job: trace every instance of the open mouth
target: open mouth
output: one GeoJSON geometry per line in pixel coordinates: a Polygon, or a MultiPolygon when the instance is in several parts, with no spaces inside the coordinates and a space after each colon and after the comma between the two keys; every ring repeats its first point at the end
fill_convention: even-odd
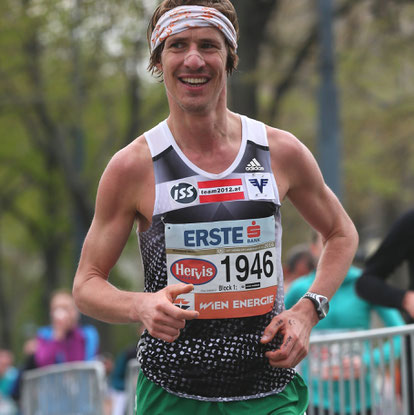
{"type": "Polygon", "coordinates": [[[193,78],[185,77],[184,78],[180,78],[180,81],[185,84],[191,86],[195,87],[199,87],[204,85],[209,82],[209,79],[204,77],[193,78]]]}

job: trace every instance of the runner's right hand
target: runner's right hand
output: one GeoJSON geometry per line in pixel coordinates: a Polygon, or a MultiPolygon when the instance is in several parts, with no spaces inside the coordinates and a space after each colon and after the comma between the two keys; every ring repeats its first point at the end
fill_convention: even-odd
{"type": "Polygon", "coordinates": [[[187,284],[181,283],[168,286],[161,290],[155,293],[146,293],[142,296],[142,300],[138,306],[139,310],[140,319],[151,336],[171,343],[179,337],[181,329],[185,327],[186,320],[192,320],[198,318],[199,312],[192,310],[184,310],[172,304],[178,295],[191,292],[195,287],[191,284],[187,284]]]}

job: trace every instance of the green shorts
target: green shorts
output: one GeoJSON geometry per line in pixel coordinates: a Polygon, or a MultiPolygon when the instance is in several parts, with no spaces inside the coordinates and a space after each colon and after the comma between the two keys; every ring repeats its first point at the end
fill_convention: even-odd
{"type": "Polygon", "coordinates": [[[263,398],[240,401],[222,402],[212,402],[200,401],[192,399],[182,398],[169,393],[149,380],[140,372],[138,377],[136,401],[135,415],[253,415],[303,415],[308,405],[308,389],[303,379],[297,374],[281,393],[263,398]]]}

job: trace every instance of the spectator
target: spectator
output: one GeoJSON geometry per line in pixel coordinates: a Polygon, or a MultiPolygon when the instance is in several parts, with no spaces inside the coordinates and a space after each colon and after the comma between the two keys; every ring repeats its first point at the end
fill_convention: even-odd
{"type": "Polygon", "coordinates": [[[0,395],[3,397],[10,397],[12,391],[13,385],[16,379],[18,374],[18,370],[13,366],[13,362],[14,358],[12,352],[8,350],[4,349],[0,349],[0,395]]]}
{"type": "Polygon", "coordinates": [[[79,326],[79,314],[72,297],[69,291],[60,290],[53,294],[50,303],[50,313],[51,325],[39,329],[36,339],[36,346],[34,354],[34,360],[36,367],[41,367],[52,364],[67,362],[87,360],[92,360],[96,355],[98,350],[99,340],[98,334],[96,330],[93,326],[79,326]]]}
{"type": "Polygon", "coordinates": [[[25,371],[54,364],[77,361],[87,361],[95,359],[99,348],[99,336],[96,328],[90,325],[79,326],[79,313],[74,302],[70,291],[62,290],[58,290],[52,294],[50,302],[50,325],[39,328],[36,336],[25,343],[23,350],[26,357],[24,362],[19,371],[18,378],[13,389],[12,396],[17,402],[20,400],[21,384],[22,375],[25,371]]]}
{"type": "MultiPolygon", "coordinates": [[[[389,307],[393,307],[403,311],[407,323],[414,323],[414,209],[411,209],[396,220],[379,246],[376,250],[366,261],[362,275],[356,285],[357,294],[362,298],[375,304],[389,307]],[[387,282],[397,268],[403,264],[407,264],[409,272],[409,280],[408,287],[397,287],[392,285],[387,282]]],[[[410,339],[408,336],[406,341],[407,361],[408,367],[412,367],[412,359],[410,339]]],[[[407,382],[409,390],[413,390],[414,383],[413,374],[409,369],[407,382]]],[[[414,413],[414,398],[411,393],[409,400],[409,414],[414,413]]]]}
{"type": "Polygon", "coordinates": [[[404,311],[408,314],[406,317],[407,322],[414,323],[414,209],[407,212],[394,222],[384,239],[377,249],[366,261],[362,275],[356,285],[357,294],[366,300],[379,305],[390,307],[394,307],[404,311]],[[386,282],[397,268],[404,263],[408,264],[409,272],[409,284],[407,288],[397,287],[391,285],[386,282]]]}
{"type": "Polygon", "coordinates": [[[315,261],[313,256],[309,248],[309,244],[300,244],[296,245],[288,251],[286,261],[283,269],[284,279],[284,289],[286,294],[290,286],[293,281],[300,277],[308,274],[315,269],[315,261]]]}
{"type": "Polygon", "coordinates": [[[12,352],[6,349],[0,349],[0,414],[14,415],[17,411],[15,406],[11,398],[13,388],[18,376],[18,371],[13,365],[13,360],[14,360],[12,352]]]}
{"type": "MultiPolygon", "coordinates": [[[[396,310],[373,305],[359,298],[355,292],[355,285],[361,274],[361,269],[351,266],[341,286],[331,300],[329,314],[315,326],[313,333],[326,333],[334,331],[345,331],[370,329],[372,311],[376,312],[383,321],[386,326],[394,326],[403,325],[404,321],[400,313],[396,310]]],[[[311,274],[299,278],[293,282],[285,298],[286,307],[290,308],[305,294],[315,278],[315,270],[311,274]]],[[[324,400],[323,405],[325,412],[320,413],[317,408],[319,404],[319,397],[316,392],[313,401],[315,415],[330,414],[329,409],[333,404],[329,401],[328,385],[326,381],[321,383],[324,390],[324,400]]],[[[340,412],[340,403],[339,382],[334,382],[334,410],[336,414],[340,412]]],[[[357,377],[362,362],[360,358],[354,356],[352,360],[347,357],[347,361],[343,360],[343,368],[347,362],[352,362],[354,370],[354,376],[357,377]]],[[[345,381],[345,400],[347,413],[351,413],[350,402],[350,386],[348,381],[345,381]]],[[[320,236],[313,244],[311,248],[318,260],[323,245],[320,236]]],[[[368,373],[365,379],[365,390],[370,391],[370,377],[368,373]]],[[[371,408],[370,395],[367,391],[365,399],[366,407],[371,408]]],[[[356,393],[356,410],[361,410],[360,396],[356,393]]],[[[316,377],[313,381],[313,390],[317,391],[320,383],[316,377]]],[[[362,353],[362,358],[365,363],[369,364],[369,356],[362,353]]],[[[347,373],[343,373],[344,379],[350,378],[352,372],[350,369],[347,373]]],[[[395,340],[395,352],[398,353],[400,346],[399,342],[395,340]]],[[[308,378],[307,365],[304,365],[303,376],[308,378]]],[[[389,354],[384,347],[385,358],[389,359],[389,354]]],[[[379,360],[379,356],[374,355],[374,360],[379,360]]],[[[328,369],[325,379],[329,379],[328,369]]],[[[333,378],[335,378],[335,368],[333,368],[333,378]]],[[[371,413],[368,409],[367,415],[371,413]]]]}

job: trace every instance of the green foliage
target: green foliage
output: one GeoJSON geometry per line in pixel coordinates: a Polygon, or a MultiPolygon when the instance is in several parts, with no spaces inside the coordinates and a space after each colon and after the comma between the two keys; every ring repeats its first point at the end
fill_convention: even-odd
{"type": "MultiPolygon", "coordinates": [[[[146,122],[155,121],[154,114],[166,114],[166,101],[161,99],[159,84],[148,85],[148,77],[145,78],[145,87],[141,86],[142,61],[146,53],[145,27],[147,19],[146,10],[140,2],[126,1],[82,1],[30,0],[19,2],[7,0],[0,5],[1,17],[0,50],[4,57],[0,64],[0,127],[3,132],[0,154],[0,181],[2,188],[0,211],[1,244],[0,280],[4,289],[0,297],[9,312],[0,318],[1,344],[22,344],[22,333],[18,330],[6,331],[12,327],[23,327],[26,320],[34,325],[45,324],[48,318],[46,305],[51,291],[62,286],[71,287],[79,252],[79,235],[86,233],[86,226],[90,223],[97,183],[111,155],[135,137],[125,138],[131,124],[140,118],[139,107],[131,108],[128,98],[133,79],[139,101],[147,100],[151,112],[142,111],[147,117],[134,133],[136,137],[150,126],[146,122]]],[[[114,270],[114,281],[128,290],[136,286],[129,277],[114,270]]],[[[134,244],[134,251],[127,249],[129,256],[136,256],[136,237],[127,244],[134,244]]]]}
{"type": "MultiPolygon", "coordinates": [[[[370,235],[364,231],[375,228],[380,232],[385,232],[390,222],[404,210],[413,205],[414,127],[413,115],[414,103],[414,51],[412,47],[414,35],[413,19],[414,5],[407,1],[381,2],[381,8],[376,2],[362,1],[358,2],[344,1],[334,3],[338,10],[348,3],[352,5],[344,13],[336,14],[335,29],[336,76],[339,95],[343,160],[342,165],[344,192],[344,205],[361,232],[362,242],[370,235]]],[[[315,12],[309,9],[309,2],[296,2],[294,6],[281,1],[274,25],[269,25],[269,42],[264,47],[263,58],[257,70],[261,81],[259,86],[261,107],[259,116],[266,120],[270,116],[268,110],[279,97],[280,87],[292,73],[287,72],[294,68],[293,81],[270,117],[273,125],[293,132],[318,157],[317,145],[318,135],[319,50],[317,40],[312,41],[312,32],[317,22],[315,12]],[[300,53],[306,57],[299,66],[291,64],[299,59],[300,53]]],[[[284,224],[295,234],[284,235],[284,240],[288,244],[304,242],[301,220],[286,207],[284,224]]]]}

